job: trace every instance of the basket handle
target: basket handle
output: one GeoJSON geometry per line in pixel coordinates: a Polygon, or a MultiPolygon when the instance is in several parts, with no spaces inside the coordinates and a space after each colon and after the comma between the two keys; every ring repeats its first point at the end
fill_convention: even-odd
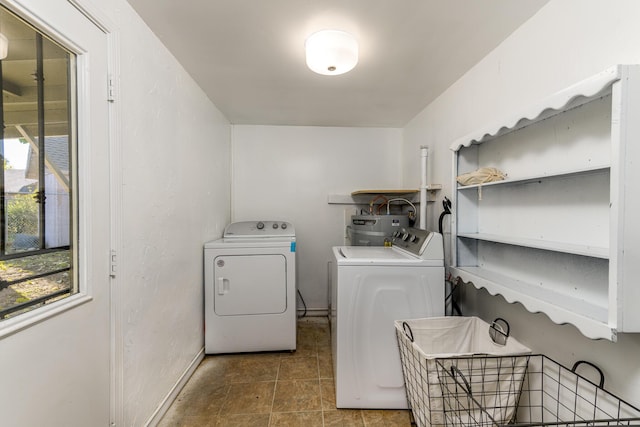
{"type": "Polygon", "coordinates": [[[510,325],[505,319],[501,318],[496,318],[490,326],[489,334],[493,342],[497,344],[502,346],[506,345],[507,340],[510,334],[510,325]]]}
{"type": "Polygon", "coordinates": [[[598,387],[601,389],[604,389],[604,379],[605,381],[604,375],[602,371],[599,367],[592,363],[584,360],[580,360],[576,362],[575,362],[571,370],[574,373],[576,373],[576,370],[580,364],[585,364],[591,367],[599,373],[600,379],[598,387]]]}
{"type": "Polygon", "coordinates": [[[414,337],[411,328],[407,322],[405,321],[403,321],[402,325],[405,334],[412,343],[414,342],[414,337]]]}
{"type": "Polygon", "coordinates": [[[456,366],[452,365],[450,368],[452,378],[453,378],[457,385],[458,385],[464,389],[468,394],[470,397],[472,394],[470,384],[462,373],[456,366]],[[456,377],[460,376],[464,384],[461,384],[456,377]]]}

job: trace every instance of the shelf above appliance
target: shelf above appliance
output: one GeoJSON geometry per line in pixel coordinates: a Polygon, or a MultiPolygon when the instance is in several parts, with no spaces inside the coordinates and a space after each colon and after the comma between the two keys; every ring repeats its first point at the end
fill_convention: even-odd
{"type": "MultiPolygon", "coordinates": [[[[397,197],[405,198],[415,204],[419,202],[419,194],[420,190],[414,189],[366,189],[364,190],[358,190],[354,191],[349,194],[329,194],[327,200],[329,204],[342,204],[346,205],[363,204],[369,204],[372,197],[383,196],[389,199],[397,197]]],[[[442,189],[442,185],[438,184],[432,184],[427,187],[427,194],[428,202],[435,201],[437,192],[442,189]]]]}

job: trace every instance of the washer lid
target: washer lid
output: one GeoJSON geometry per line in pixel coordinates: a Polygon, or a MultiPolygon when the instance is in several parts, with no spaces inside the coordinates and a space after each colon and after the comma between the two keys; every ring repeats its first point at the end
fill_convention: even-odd
{"type": "Polygon", "coordinates": [[[405,250],[395,247],[386,247],[378,246],[374,247],[362,246],[338,246],[333,248],[334,255],[339,265],[368,266],[393,266],[398,265],[420,267],[440,267],[444,265],[443,259],[430,260],[426,260],[416,256],[405,250]]]}

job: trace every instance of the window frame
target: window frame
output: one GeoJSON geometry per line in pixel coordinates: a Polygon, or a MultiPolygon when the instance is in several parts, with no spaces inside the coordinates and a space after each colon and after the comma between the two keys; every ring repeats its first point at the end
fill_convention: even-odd
{"type": "MultiPolygon", "coordinates": [[[[0,339],[85,304],[93,300],[91,283],[87,279],[87,255],[81,245],[80,236],[88,237],[88,227],[85,221],[79,221],[87,204],[79,190],[79,182],[89,180],[89,172],[78,167],[79,159],[83,162],[89,162],[87,150],[82,150],[77,141],[89,139],[89,124],[85,124],[90,116],[89,111],[89,87],[88,52],[28,9],[16,3],[0,0],[0,5],[16,15],[41,34],[59,45],[76,57],[69,71],[69,122],[70,166],[70,205],[70,250],[71,262],[70,273],[72,286],[76,286],[76,292],[67,297],[0,321],[0,339]]],[[[55,251],[59,249],[46,250],[32,251],[28,255],[55,251]]]]}

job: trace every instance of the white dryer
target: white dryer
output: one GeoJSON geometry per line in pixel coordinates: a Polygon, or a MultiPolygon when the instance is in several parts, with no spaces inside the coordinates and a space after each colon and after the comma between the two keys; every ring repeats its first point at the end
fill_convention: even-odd
{"type": "Polygon", "coordinates": [[[204,244],[205,280],[205,354],[286,350],[296,350],[296,239],[294,225],[283,221],[247,221],[232,223],[226,227],[223,238],[204,244]]]}
{"type": "Polygon", "coordinates": [[[408,407],[394,325],[394,320],[440,316],[444,316],[444,268],[442,236],[438,233],[412,228],[408,228],[394,234],[392,247],[342,246],[332,247],[331,302],[330,313],[336,397],[337,408],[404,409],[408,407]]]}

